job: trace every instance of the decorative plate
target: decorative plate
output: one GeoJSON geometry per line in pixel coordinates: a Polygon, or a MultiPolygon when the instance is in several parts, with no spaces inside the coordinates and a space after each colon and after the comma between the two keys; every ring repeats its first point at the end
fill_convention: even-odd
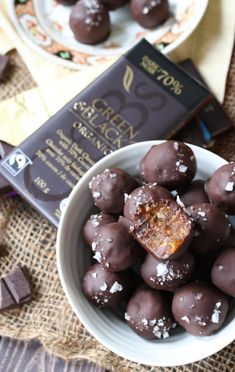
{"type": "Polygon", "coordinates": [[[165,54],[167,54],[172,51],[184,41],[192,32],[196,28],[204,14],[209,0],[169,0],[170,10],[170,16],[167,21],[153,30],[147,30],[138,25],[131,17],[128,6],[119,9],[110,13],[112,29],[111,36],[104,42],[95,46],[84,45],[76,41],[69,27],[69,15],[72,7],[58,4],[56,0],[8,0],[8,6],[9,14],[18,32],[26,43],[36,51],[65,66],[78,69],[85,65],[92,65],[106,61],[110,58],[119,56],[135,45],[140,39],[145,38],[159,49],[165,54]]]}

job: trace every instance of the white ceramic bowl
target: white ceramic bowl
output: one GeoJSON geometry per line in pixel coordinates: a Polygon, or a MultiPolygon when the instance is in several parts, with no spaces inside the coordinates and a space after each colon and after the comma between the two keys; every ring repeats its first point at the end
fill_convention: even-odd
{"type": "MultiPolygon", "coordinates": [[[[147,152],[151,146],[163,141],[151,141],[139,143],[125,147],[107,156],[95,164],[82,178],[71,193],[59,224],[57,240],[57,258],[58,270],[62,285],[70,305],[82,323],[93,336],[110,350],[123,357],[136,362],[156,366],[172,366],[191,363],[211,355],[224,347],[234,340],[235,330],[235,305],[230,313],[226,322],[219,332],[207,337],[195,337],[185,332],[177,332],[170,338],[163,340],[148,341],[141,338],[132,331],[124,321],[111,311],[100,310],[87,301],[81,290],[80,281],[89,265],[90,259],[88,251],[84,247],[82,236],[82,226],[91,213],[92,200],[88,185],[92,177],[106,168],[113,167],[119,167],[131,174],[136,174],[139,161],[147,152]]],[[[197,178],[207,179],[215,169],[227,163],[224,159],[204,149],[190,145],[196,156],[198,164],[197,178]]]]}

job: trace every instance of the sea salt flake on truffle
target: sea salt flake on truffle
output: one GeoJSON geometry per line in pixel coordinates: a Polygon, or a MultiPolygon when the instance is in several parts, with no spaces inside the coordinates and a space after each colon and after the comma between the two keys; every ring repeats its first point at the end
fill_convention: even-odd
{"type": "Polygon", "coordinates": [[[176,202],[181,208],[185,208],[185,206],[183,202],[181,200],[179,195],[177,195],[176,198],[176,202]]]}
{"type": "Polygon", "coordinates": [[[233,181],[229,181],[226,186],[225,189],[225,191],[232,192],[234,187],[234,182],[233,181]]]}
{"type": "Polygon", "coordinates": [[[127,312],[124,314],[125,320],[129,321],[131,318],[127,312]]]}
{"type": "Polygon", "coordinates": [[[198,211],[198,215],[202,216],[200,217],[205,217],[206,213],[205,215],[205,212],[201,211],[198,211]]]}
{"type": "Polygon", "coordinates": [[[107,288],[107,284],[105,281],[100,287],[101,292],[102,291],[105,291],[107,288]]]}
{"type": "Polygon", "coordinates": [[[168,271],[167,264],[163,263],[159,263],[156,267],[157,272],[157,276],[164,276],[168,274],[168,271]]]}
{"type": "Polygon", "coordinates": [[[182,320],[189,324],[190,322],[189,316],[188,318],[185,314],[185,316],[181,317],[181,321],[182,320]]]}
{"type": "Polygon", "coordinates": [[[212,315],[211,321],[214,323],[219,323],[219,317],[220,311],[219,311],[216,309],[214,309],[214,311],[212,315]]]}
{"type": "Polygon", "coordinates": [[[97,247],[97,243],[96,242],[92,242],[92,245],[91,246],[93,251],[95,251],[96,247],[97,247]]]}
{"type": "Polygon", "coordinates": [[[96,252],[94,256],[92,257],[95,259],[99,262],[101,262],[101,256],[100,252],[96,252]]]}
{"type": "Polygon", "coordinates": [[[218,269],[219,271],[223,270],[223,265],[218,265],[218,269]]]}
{"type": "Polygon", "coordinates": [[[151,319],[153,320],[149,320],[149,322],[150,326],[154,326],[156,323],[156,319],[151,319]]]}
{"type": "Polygon", "coordinates": [[[97,191],[95,191],[94,193],[93,191],[93,196],[94,198],[99,199],[101,197],[101,193],[97,191]]]}
{"type": "Polygon", "coordinates": [[[179,147],[178,143],[176,142],[174,142],[174,146],[173,144],[175,150],[178,151],[179,147]]]}
{"type": "Polygon", "coordinates": [[[148,324],[148,320],[145,318],[141,320],[141,323],[145,326],[149,325],[148,324]]]}
{"type": "Polygon", "coordinates": [[[169,333],[166,331],[164,331],[163,334],[163,339],[165,339],[169,337],[169,333]]]}
{"type": "Polygon", "coordinates": [[[92,273],[92,277],[96,279],[97,277],[97,272],[93,272],[95,273],[92,273]]]}
{"type": "Polygon", "coordinates": [[[123,286],[116,281],[115,281],[111,288],[110,289],[110,293],[114,293],[119,292],[123,290],[123,286]]]}
{"type": "Polygon", "coordinates": [[[185,173],[187,171],[188,167],[182,164],[179,166],[179,172],[181,173],[185,173]]]}

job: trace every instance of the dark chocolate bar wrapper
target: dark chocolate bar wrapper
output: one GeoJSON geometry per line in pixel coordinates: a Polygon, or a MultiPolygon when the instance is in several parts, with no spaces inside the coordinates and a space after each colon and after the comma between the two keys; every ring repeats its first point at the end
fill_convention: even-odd
{"type": "MultiPolygon", "coordinates": [[[[224,132],[233,128],[232,122],[217,99],[214,96],[210,103],[203,108],[198,114],[197,117],[199,124],[194,127],[195,122],[189,123],[187,127],[182,130],[180,137],[183,138],[188,135],[191,130],[191,138],[193,143],[198,144],[206,145],[214,138],[220,134],[224,132]],[[199,139],[202,135],[202,140],[200,143],[199,139]]],[[[187,59],[180,62],[178,65],[191,75],[206,86],[205,82],[193,63],[191,59],[187,59]]]]}
{"type": "Polygon", "coordinates": [[[205,105],[212,98],[206,88],[178,67],[159,52],[146,41],[143,40],[73,99],[1,162],[0,169],[2,173],[18,192],[37,210],[56,226],[57,226],[66,201],[72,189],[85,172],[95,163],[104,156],[126,145],[141,141],[156,139],[168,139],[177,131],[205,105]]]}

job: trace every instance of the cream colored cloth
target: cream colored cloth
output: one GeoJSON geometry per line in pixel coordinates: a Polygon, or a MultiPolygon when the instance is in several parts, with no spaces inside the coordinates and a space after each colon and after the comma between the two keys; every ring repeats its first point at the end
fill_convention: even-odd
{"type": "MultiPolygon", "coordinates": [[[[21,141],[29,135],[48,118],[57,111],[67,102],[110,65],[113,61],[112,59],[107,63],[93,67],[88,67],[82,71],[76,72],[56,64],[40,56],[34,52],[24,44],[16,32],[7,14],[6,7],[6,1],[0,0],[0,25],[14,45],[15,45],[28,67],[33,77],[37,83],[39,87],[8,100],[0,103],[0,115],[5,118],[0,123],[0,139],[4,140],[14,145],[18,145],[21,141]],[[22,101],[26,103],[22,106],[17,103],[22,101]],[[14,103],[14,110],[12,115],[12,107],[14,103]],[[5,122],[9,123],[6,129],[5,122]],[[24,125],[27,121],[28,125],[24,125]]],[[[234,42],[235,24],[235,1],[227,0],[210,0],[206,14],[197,28],[188,40],[187,40],[170,55],[175,61],[190,57],[195,63],[210,88],[220,101],[224,99],[224,94],[227,74],[234,42]]]]}

